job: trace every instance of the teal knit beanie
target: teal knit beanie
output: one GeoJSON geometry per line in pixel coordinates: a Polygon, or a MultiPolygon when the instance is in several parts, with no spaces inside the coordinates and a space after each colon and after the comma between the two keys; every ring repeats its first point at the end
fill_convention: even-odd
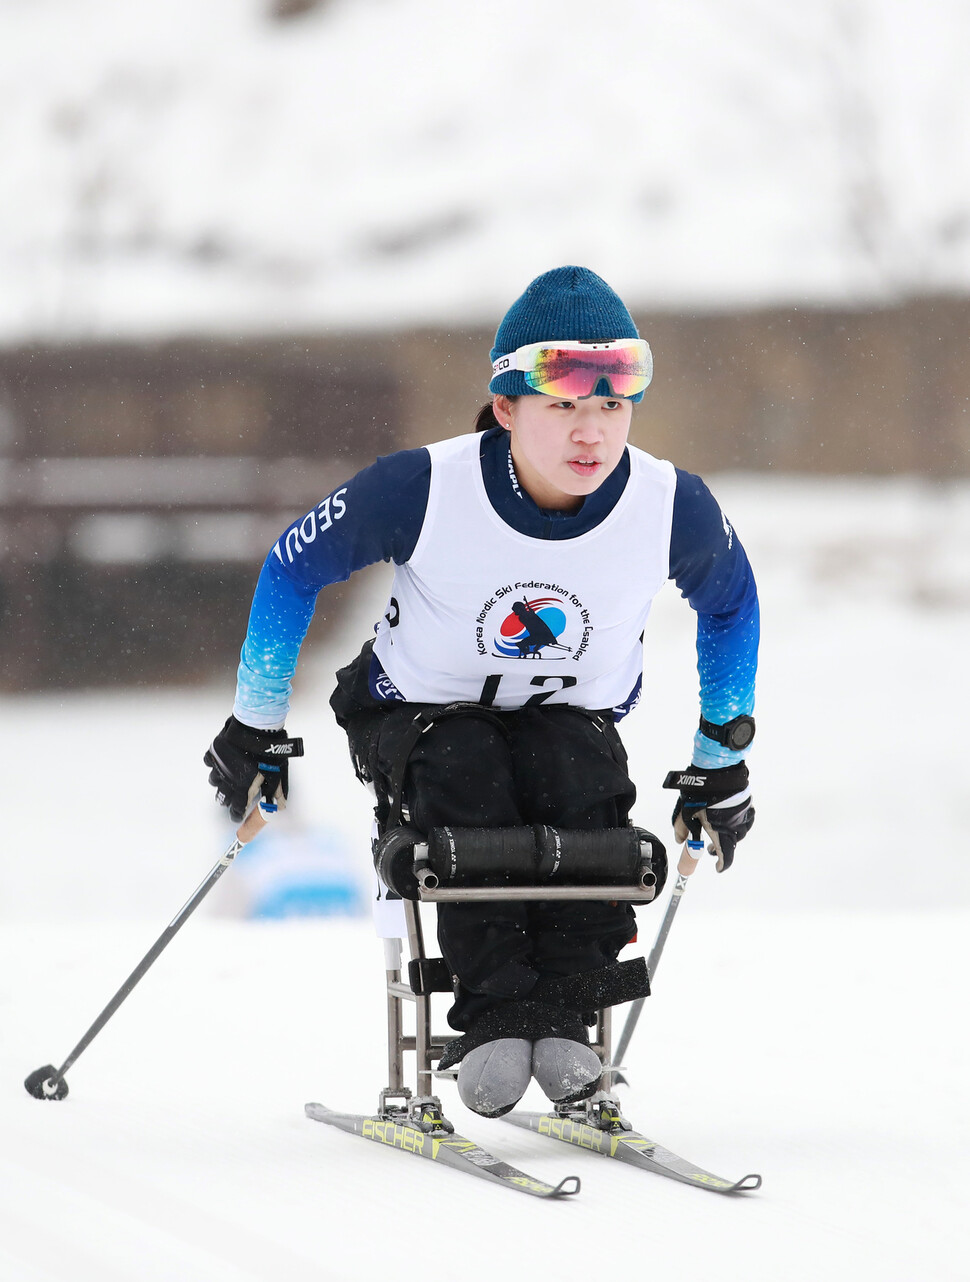
{"type": "MultiPolygon", "coordinates": [[[[589,269],[568,265],[546,272],[531,282],[524,292],[511,306],[498,327],[490,357],[492,361],[530,343],[562,341],[608,341],[625,338],[638,338],[639,334],[631,315],[621,299],[605,281],[589,269]]],[[[522,371],[512,370],[496,375],[489,384],[489,392],[511,396],[540,394],[527,385],[522,371]]],[[[638,404],[644,394],[640,392],[626,399],[638,404]]]]}

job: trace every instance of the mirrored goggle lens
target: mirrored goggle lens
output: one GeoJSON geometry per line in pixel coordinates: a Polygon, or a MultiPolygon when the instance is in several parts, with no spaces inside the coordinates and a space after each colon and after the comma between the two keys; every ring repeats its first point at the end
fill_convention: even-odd
{"type": "Polygon", "coordinates": [[[605,379],[614,397],[629,397],[644,391],[652,379],[652,361],[647,343],[641,340],[624,348],[608,350],[581,350],[552,347],[536,349],[531,368],[525,372],[525,380],[534,391],[567,399],[580,399],[593,395],[601,380],[605,379]]]}

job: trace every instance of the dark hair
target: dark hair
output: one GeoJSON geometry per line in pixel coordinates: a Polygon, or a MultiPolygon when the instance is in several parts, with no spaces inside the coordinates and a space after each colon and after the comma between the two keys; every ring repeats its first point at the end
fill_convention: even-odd
{"type": "MultiPolygon", "coordinates": [[[[483,432],[493,428],[502,426],[498,421],[494,414],[493,403],[489,402],[480,409],[477,415],[474,428],[475,432],[483,432]]],[[[507,398],[510,403],[514,403],[519,398],[516,396],[510,396],[507,398]]]]}

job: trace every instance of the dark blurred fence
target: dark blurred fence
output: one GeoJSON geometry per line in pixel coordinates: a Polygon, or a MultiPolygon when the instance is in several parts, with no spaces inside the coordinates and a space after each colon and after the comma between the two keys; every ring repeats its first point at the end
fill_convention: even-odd
{"type": "MultiPolygon", "coordinates": [[[[377,454],[470,430],[476,410],[486,398],[490,333],[458,330],[334,339],[30,347],[0,353],[0,689],[13,690],[123,682],[195,681],[228,670],[241,643],[257,568],[282,528],[377,454]]],[[[635,417],[634,440],[644,448],[700,473],[731,469],[835,473],[966,475],[970,472],[970,300],[937,298],[874,311],[795,310],[637,317],[655,352],[656,380],[635,417]]]]}
{"type": "Polygon", "coordinates": [[[768,311],[736,315],[643,318],[643,332],[651,336],[658,374],[639,415],[645,432],[644,447],[696,470],[745,469],[834,474],[920,473],[942,477],[970,474],[970,299],[917,300],[895,308],[854,312],[814,309],[768,311]]]}
{"type": "Polygon", "coordinates": [[[122,682],[194,681],[232,670],[243,634],[258,566],[284,527],[375,454],[392,446],[400,413],[394,380],[378,369],[362,380],[331,345],[324,361],[304,344],[197,344],[32,348],[0,353],[0,487],[3,558],[0,562],[0,687],[15,690],[122,682]]]}

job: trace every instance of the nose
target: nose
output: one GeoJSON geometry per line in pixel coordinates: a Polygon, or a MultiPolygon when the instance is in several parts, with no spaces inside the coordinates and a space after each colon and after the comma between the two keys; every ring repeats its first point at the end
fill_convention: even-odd
{"type": "Polygon", "coordinates": [[[601,417],[592,406],[588,404],[575,418],[572,431],[572,438],[575,443],[591,444],[603,439],[603,425],[601,421],[601,417]]]}

